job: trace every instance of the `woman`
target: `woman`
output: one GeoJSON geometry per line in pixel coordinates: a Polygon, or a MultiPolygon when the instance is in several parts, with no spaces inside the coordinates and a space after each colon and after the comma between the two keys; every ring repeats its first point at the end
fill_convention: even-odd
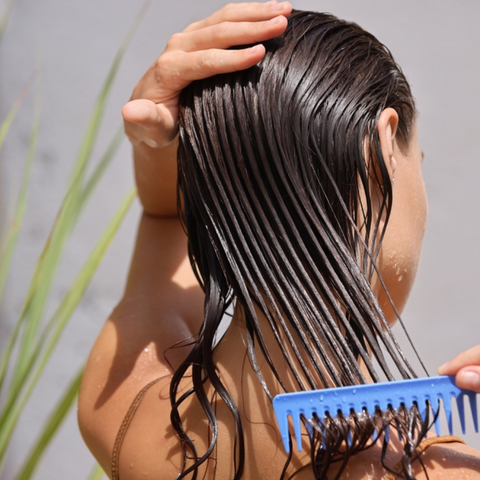
{"type": "MultiPolygon", "coordinates": [[[[134,146],[137,185],[144,210],[125,295],[100,334],[87,366],[79,404],[80,425],[88,446],[112,478],[181,478],[290,478],[382,478],[398,465],[404,478],[434,478],[440,470],[434,463],[445,458],[450,478],[476,478],[480,473],[477,453],[459,442],[431,446],[417,462],[412,453],[426,433],[421,419],[414,443],[402,425],[403,441],[392,440],[382,453],[382,443],[369,440],[377,418],[357,422],[353,452],[333,433],[336,423],[324,426],[330,435],[317,434],[312,440],[312,453],[285,455],[276,430],[270,400],[277,393],[375,381],[415,376],[389,329],[404,306],[416,272],[426,219],[426,206],[413,100],[406,80],[383,46],[360,28],[329,16],[292,12],[289,2],[230,5],[172,37],[162,55],[141,80],[123,111],[127,133],[134,146]],[[220,320],[233,299],[235,315],[224,337],[219,340],[220,320]],[[177,117],[181,122],[179,160],[180,222],[176,198],[177,117]],[[225,48],[260,42],[265,45],[229,50],[225,48]],[[182,221],[188,233],[188,251],[195,275],[189,263],[182,221]],[[398,372],[392,372],[384,356],[389,356],[398,372]],[[220,73],[232,74],[193,83],[220,73]]],[[[394,419],[403,424],[410,412],[401,412],[394,419]]]]}

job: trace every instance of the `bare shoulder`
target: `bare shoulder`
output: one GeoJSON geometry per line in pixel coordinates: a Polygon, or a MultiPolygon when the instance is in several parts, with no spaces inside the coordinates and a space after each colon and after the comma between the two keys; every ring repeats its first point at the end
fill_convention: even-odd
{"type": "MultiPolygon", "coordinates": [[[[168,348],[188,339],[193,335],[178,312],[167,308],[164,316],[178,328],[172,329],[164,328],[162,312],[147,302],[138,302],[131,299],[124,299],[112,313],[102,329],[92,349],[86,366],[79,397],[78,408],[78,418],[80,430],[87,446],[105,471],[109,473],[112,453],[115,439],[126,414],[140,391],[154,380],[161,378],[170,378],[172,371],[168,355],[168,348]]],[[[169,412],[169,400],[159,397],[159,407],[169,412]]],[[[171,358],[174,364],[178,363],[182,348],[177,348],[171,358]]]]}
{"type": "MultiPolygon", "coordinates": [[[[118,458],[118,463],[121,480],[136,480],[140,478],[156,478],[175,479],[182,468],[183,454],[181,444],[173,427],[170,420],[170,404],[169,391],[171,375],[158,381],[146,392],[128,426],[118,458]]],[[[194,441],[196,447],[200,453],[207,448],[204,438],[208,438],[206,425],[200,410],[188,401],[189,435],[194,441]]],[[[205,470],[201,469],[201,478],[206,474],[205,470]]]]}
{"type": "Polygon", "coordinates": [[[415,461],[413,465],[413,473],[418,480],[430,479],[428,480],[445,479],[465,480],[476,479],[480,479],[480,451],[461,443],[439,443],[431,446],[422,453],[420,457],[428,473],[428,477],[421,466],[421,462],[415,461]]]}
{"type": "Polygon", "coordinates": [[[156,378],[170,374],[168,367],[153,360],[157,355],[154,347],[151,343],[127,342],[128,334],[117,324],[123,322],[115,316],[115,311],[104,326],[91,351],[85,370],[78,401],[78,423],[85,442],[92,453],[105,471],[109,472],[112,451],[116,436],[124,417],[137,394],[145,385],[156,378]]]}
{"type": "Polygon", "coordinates": [[[143,214],[140,224],[134,253],[123,298],[107,320],[94,345],[87,363],[79,397],[78,413],[80,430],[87,445],[106,472],[110,471],[110,462],[116,435],[129,408],[139,391],[156,378],[170,375],[188,354],[188,347],[180,348],[181,344],[189,341],[198,330],[203,318],[203,294],[188,262],[186,238],[178,218],[154,218],[143,214]]]}

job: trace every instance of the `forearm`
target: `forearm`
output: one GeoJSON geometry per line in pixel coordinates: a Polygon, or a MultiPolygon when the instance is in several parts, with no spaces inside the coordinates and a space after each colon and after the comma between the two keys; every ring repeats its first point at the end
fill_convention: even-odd
{"type": "Polygon", "coordinates": [[[138,190],[139,197],[146,214],[159,217],[168,217],[177,216],[177,197],[176,192],[177,170],[176,158],[177,146],[177,141],[176,139],[164,148],[154,148],[150,147],[143,142],[135,144],[133,148],[134,165],[136,182],[138,190]]]}

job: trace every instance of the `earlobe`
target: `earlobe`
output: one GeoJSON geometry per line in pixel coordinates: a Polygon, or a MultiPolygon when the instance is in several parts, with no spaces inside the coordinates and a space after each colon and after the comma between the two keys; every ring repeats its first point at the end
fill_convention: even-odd
{"type": "Polygon", "coordinates": [[[393,154],[394,152],[394,148],[395,136],[398,124],[398,113],[392,108],[387,108],[381,112],[378,122],[378,133],[382,152],[385,163],[392,179],[392,183],[394,183],[396,164],[393,154]]]}

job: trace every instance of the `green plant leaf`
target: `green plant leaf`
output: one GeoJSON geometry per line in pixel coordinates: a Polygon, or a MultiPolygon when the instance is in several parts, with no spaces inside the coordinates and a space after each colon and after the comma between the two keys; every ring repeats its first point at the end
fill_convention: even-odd
{"type": "Polygon", "coordinates": [[[13,252],[21,225],[22,225],[26,207],[26,202],[31,171],[36,150],[38,135],[40,112],[39,102],[37,100],[33,123],[30,136],[28,153],[22,178],[22,182],[18,199],[14,218],[7,235],[5,246],[2,250],[0,258],[0,302],[1,302],[3,291],[13,252]]]}
{"type": "MultiPolygon", "coordinates": [[[[88,198],[93,192],[98,183],[119,147],[124,137],[123,131],[123,127],[120,127],[115,134],[112,139],[100,161],[91,175],[86,185],[81,192],[83,205],[87,202],[88,198]]],[[[12,352],[21,325],[18,321],[8,343],[0,362],[0,391],[2,384],[12,352]]],[[[22,385],[32,366],[39,353],[38,347],[31,355],[31,360],[28,366],[25,370],[25,374],[17,380],[18,385],[22,385]]],[[[45,334],[43,334],[37,343],[41,346],[45,341],[45,334]]],[[[0,274],[3,265],[0,263],[0,274]]],[[[0,289],[0,300],[1,298],[1,287],[0,289]]],[[[49,331],[47,326],[45,332],[49,331]]]]}
{"type": "MultiPolygon", "coordinates": [[[[17,241],[19,232],[23,222],[25,212],[29,181],[37,144],[40,114],[40,101],[38,95],[35,107],[34,117],[30,137],[27,158],[23,174],[22,183],[17,203],[15,215],[9,231],[6,237],[5,244],[0,256],[0,304],[2,299],[6,279],[9,271],[14,249],[17,241]]],[[[18,321],[0,360],[0,391],[1,391],[7,368],[11,355],[19,331],[20,323],[18,321]]]]}
{"type": "MultiPolygon", "coordinates": [[[[112,138],[105,152],[92,173],[86,182],[80,194],[81,201],[76,205],[82,210],[87,203],[91,194],[92,194],[117,151],[125,136],[123,126],[117,130],[117,131],[112,138]]],[[[78,216],[81,212],[74,212],[78,216]]]]}
{"type": "MultiPolygon", "coordinates": [[[[20,417],[40,378],[63,331],[89,283],[135,195],[133,190],[124,201],[75,279],[71,287],[58,306],[48,322],[43,321],[45,307],[64,247],[83,209],[103,174],[120,143],[120,133],[115,135],[105,153],[91,175],[87,176],[87,170],[110,90],[126,48],[146,11],[148,0],[143,6],[133,25],[120,46],[95,105],[75,162],[62,203],[46,243],[39,258],[6,353],[0,359],[0,395],[3,405],[0,410],[0,473],[12,435],[20,417]],[[2,383],[4,378],[8,378],[8,391],[2,392],[2,383]]],[[[60,402],[60,410],[52,414],[29,458],[19,475],[31,475],[51,438],[71,404],[72,392],[76,387],[76,378],[60,402]]],[[[0,149],[4,142],[26,92],[26,86],[0,126],[0,149]]],[[[5,250],[7,262],[11,255],[10,247],[5,250]]]]}
{"type": "Polygon", "coordinates": [[[24,323],[22,337],[19,348],[18,359],[12,377],[13,392],[17,392],[21,388],[20,381],[25,377],[27,365],[31,363],[35,341],[56,270],[67,239],[77,221],[88,195],[82,195],[82,185],[86,167],[90,159],[93,146],[98,134],[100,123],[113,82],[127,47],[140,23],[146,10],[145,3],[118,50],[95,105],[68,184],[67,193],[52,230],[38,263],[23,306],[20,318],[20,323],[24,323]]]}
{"type": "Polygon", "coordinates": [[[115,77],[126,50],[141,22],[146,12],[147,2],[145,2],[141,8],[129,31],[127,33],[118,50],[114,59],[106,80],[103,85],[98,99],[96,103],[80,148],[75,167],[72,173],[68,189],[70,189],[76,183],[78,178],[82,178],[96,139],[98,134],[99,126],[104,112],[107,99],[115,77]]]}
{"type": "Polygon", "coordinates": [[[106,475],[102,468],[101,468],[99,464],[96,464],[94,468],[92,470],[88,478],[88,480],[102,480],[106,475]]]}
{"type": "Polygon", "coordinates": [[[16,116],[25,97],[29,90],[31,84],[31,80],[29,80],[22,90],[9,111],[7,115],[0,125],[0,150],[4,143],[7,136],[9,130],[16,116]]]}
{"type": "Polygon", "coordinates": [[[52,333],[43,341],[40,347],[37,343],[35,351],[41,350],[41,354],[31,366],[32,370],[30,379],[22,378],[21,386],[25,390],[20,394],[20,388],[14,395],[10,396],[0,418],[0,463],[4,459],[13,431],[24,408],[43,372],[63,330],[81,298],[92,277],[99,265],[103,257],[131,204],[136,195],[136,190],[134,187],[127,196],[105,230],[92,252],[49,322],[52,333]]]}
{"type": "Polygon", "coordinates": [[[117,129],[117,130],[101,159],[85,185],[82,192],[82,199],[84,204],[90,196],[114,156],[125,137],[123,125],[117,129]]]}
{"type": "Polygon", "coordinates": [[[84,368],[83,366],[74,378],[53,410],[45,424],[35,444],[31,450],[29,455],[25,461],[19,474],[17,475],[16,480],[29,480],[34,472],[46,448],[63,422],[66,416],[77,397],[82,378],[84,368]]]}
{"type": "Polygon", "coordinates": [[[0,41],[2,39],[9,21],[12,8],[15,0],[8,0],[4,8],[4,9],[0,22],[0,41]]]}

